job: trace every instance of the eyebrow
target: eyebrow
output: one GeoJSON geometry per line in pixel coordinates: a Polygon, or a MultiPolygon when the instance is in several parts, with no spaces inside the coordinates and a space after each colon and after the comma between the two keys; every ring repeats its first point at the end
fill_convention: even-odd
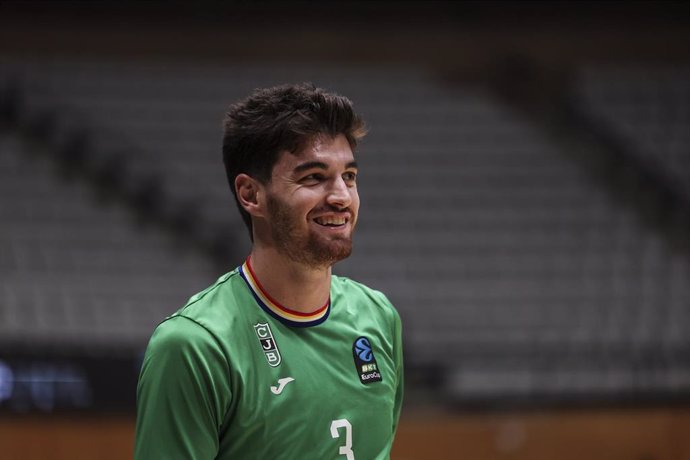
{"type": "MultiPolygon", "coordinates": [[[[296,166],[293,170],[294,173],[300,173],[314,168],[318,169],[327,170],[328,166],[327,164],[319,161],[309,161],[296,166]]],[[[358,169],[357,161],[352,161],[346,164],[346,169],[358,169]]]]}

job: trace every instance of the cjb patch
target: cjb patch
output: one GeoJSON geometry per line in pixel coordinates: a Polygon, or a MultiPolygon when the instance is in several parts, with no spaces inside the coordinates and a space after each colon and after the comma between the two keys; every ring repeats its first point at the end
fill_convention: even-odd
{"type": "Polygon", "coordinates": [[[382,377],[377,364],[370,341],[365,337],[362,336],[356,339],[353,344],[353,353],[355,365],[361,382],[363,384],[368,384],[382,381],[382,377]]]}

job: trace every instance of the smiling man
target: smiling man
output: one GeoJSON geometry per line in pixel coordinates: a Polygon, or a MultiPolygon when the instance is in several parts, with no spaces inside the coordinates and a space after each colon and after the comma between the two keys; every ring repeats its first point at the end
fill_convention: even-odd
{"type": "Polygon", "coordinates": [[[384,294],[332,273],[333,264],[349,256],[358,216],[357,165],[352,151],[366,131],[348,99],[304,83],[257,90],[248,99],[231,106],[225,121],[223,155],[228,181],[253,244],[249,255],[243,265],[221,277],[215,284],[190,299],[186,306],[157,326],[148,346],[140,376],[137,395],[136,459],[319,459],[389,459],[402,404],[403,372],[400,318],[384,294]]]}

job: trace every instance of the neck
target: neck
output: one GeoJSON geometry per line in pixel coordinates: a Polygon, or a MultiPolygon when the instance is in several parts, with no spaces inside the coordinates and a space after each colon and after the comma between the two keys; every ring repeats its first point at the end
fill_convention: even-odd
{"type": "Polygon", "coordinates": [[[331,267],[316,268],[297,263],[285,257],[272,248],[264,248],[255,246],[252,250],[250,256],[251,267],[256,277],[266,292],[283,306],[292,310],[302,313],[312,313],[322,308],[328,300],[330,295],[331,273],[331,267]]]}

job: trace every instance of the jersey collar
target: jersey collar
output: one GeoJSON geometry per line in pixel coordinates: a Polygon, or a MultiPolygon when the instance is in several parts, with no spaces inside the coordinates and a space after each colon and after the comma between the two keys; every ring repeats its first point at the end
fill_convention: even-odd
{"type": "Polygon", "coordinates": [[[267,313],[273,317],[289,326],[296,327],[304,327],[315,326],[325,321],[330,313],[330,296],[325,305],[316,311],[308,314],[295,311],[283,306],[271,297],[263,288],[253,271],[249,256],[244,263],[239,268],[239,272],[242,277],[248,286],[253,296],[261,308],[267,313]]]}

